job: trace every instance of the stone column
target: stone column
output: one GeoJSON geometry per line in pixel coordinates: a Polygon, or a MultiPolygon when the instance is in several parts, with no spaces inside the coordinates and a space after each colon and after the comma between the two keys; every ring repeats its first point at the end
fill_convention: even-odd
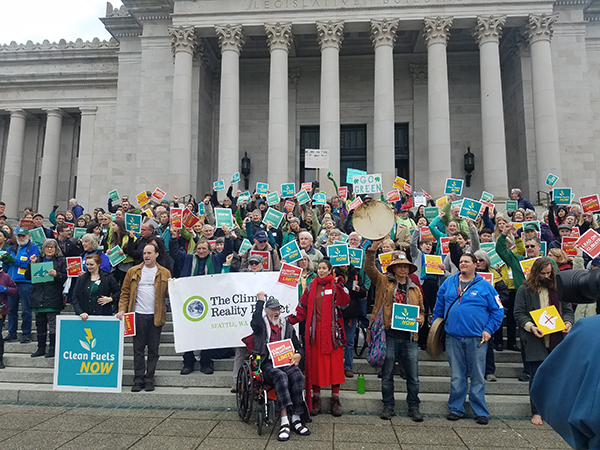
{"type": "Polygon", "coordinates": [[[506,197],[508,192],[506,149],[503,102],[499,47],[499,41],[507,16],[478,16],[476,28],[474,35],[479,45],[480,53],[480,74],[482,119],[483,169],[484,189],[498,197],[506,197]]]}
{"type": "Polygon", "coordinates": [[[374,106],[374,172],[382,174],[383,185],[387,188],[391,187],[395,178],[395,115],[394,92],[394,68],[393,51],[399,20],[384,20],[371,20],[371,38],[375,49],[374,106]]]}
{"type": "Polygon", "coordinates": [[[299,172],[300,151],[296,141],[297,131],[297,94],[298,84],[301,72],[299,67],[289,69],[288,80],[289,89],[288,102],[288,172],[291,176],[290,182],[295,181],[296,176],[299,172]]]}
{"type": "Polygon", "coordinates": [[[94,143],[94,131],[97,107],[80,107],[81,114],[79,152],[77,171],[77,177],[76,194],[78,203],[89,209],[93,205],[92,201],[98,200],[104,196],[100,195],[96,192],[93,193],[99,195],[95,199],[91,199],[92,191],[93,157],[94,143]]]}
{"type": "Polygon", "coordinates": [[[415,188],[420,189],[425,189],[428,193],[432,191],[429,189],[428,138],[428,69],[426,64],[411,64],[409,67],[412,79],[413,89],[413,125],[412,129],[413,141],[412,157],[414,172],[415,188]]]}
{"type": "Polygon", "coordinates": [[[451,177],[451,147],[447,56],[447,43],[450,35],[449,30],[453,22],[453,18],[449,17],[424,18],[424,36],[428,50],[428,127],[429,182],[430,194],[434,196],[440,196],[444,193],[445,179],[451,177]]]}
{"type": "Polygon", "coordinates": [[[544,189],[547,176],[550,172],[561,177],[561,165],[558,130],[553,70],[550,44],[553,34],[553,27],[558,18],[558,14],[547,15],[530,15],[526,29],[526,33],[530,46],[532,70],[534,125],[538,185],[538,189],[544,189]]]}
{"type": "Polygon", "coordinates": [[[63,114],[61,110],[57,109],[46,109],[47,118],[43,149],[42,165],[41,170],[41,179],[39,193],[38,206],[37,210],[45,215],[49,214],[56,202],[57,189],[58,183],[60,144],[63,114]]]}
{"type": "Polygon", "coordinates": [[[17,219],[19,214],[19,197],[21,186],[21,179],[25,133],[27,114],[24,110],[16,109],[10,111],[10,122],[6,150],[4,169],[4,174],[1,199],[6,203],[5,213],[9,219],[17,219]]]}
{"type": "MultiPolygon", "coordinates": [[[[329,150],[330,163],[328,168],[333,174],[334,179],[339,183],[343,182],[340,170],[340,106],[339,53],[343,39],[344,21],[330,22],[317,22],[317,35],[322,54],[321,65],[320,110],[320,148],[329,150]]],[[[321,188],[326,191],[329,197],[335,194],[335,189],[332,183],[326,179],[327,170],[320,170],[321,188]]]]}
{"type": "Polygon", "coordinates": [[[194,27],[169,27],[168,32],[172,39],[172,50],[174,54],[174,69],[172,105],[169,180],[169,190],[175,195],[184,195],[189,192],[191,187],[192,133],[192,68],[194,55],[197,45],[194,27]]]}
{"type": "Polygon", "coordinates": [[[264,24],[271,56],[270,63],[269,119],[268,136],[268,183],[272,186],[271,190],[280,190],[281,184],[290,182],[288,174],[288,160],[289,156],[288,143],[288,56],[290,47],[292,43],[292,23],[264,24]]]}
{"type": "Polygon", "coordinates": [[[240,84],[239,73],[239,59],[242,48],[245,43],[241,25],[214,26],[219,39],[219,45],[222,53],[221,68],[220,101],[219,134],[218,175],[218,179],[224,179],[227,187],[233,174],[239,171],[240,160],[239,149],[240,84]]]}

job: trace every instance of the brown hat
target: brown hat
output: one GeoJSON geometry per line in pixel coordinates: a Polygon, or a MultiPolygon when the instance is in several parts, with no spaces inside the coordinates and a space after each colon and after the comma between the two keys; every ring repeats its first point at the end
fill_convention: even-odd
{"type": "Polygon", "coordinates": [[[416,266],[409,261],[406,256],[405,252],[401,251],[397,251],[393,253],[391,262],[387,268],[388,273],[392,267],[396,265],[403,264],[407,265],[409,268],[409,274],[416,272],[418,270],[416,266]]]}

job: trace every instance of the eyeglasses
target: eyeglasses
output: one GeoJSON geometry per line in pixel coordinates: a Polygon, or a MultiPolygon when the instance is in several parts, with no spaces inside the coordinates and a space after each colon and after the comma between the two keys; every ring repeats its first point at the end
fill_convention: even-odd
{"type": "Polygon", "coordinates": [[[483,259],[477,258],[477,262],[485,262],[485,260],[483,259]]]}
{"type": "Polygon", "coordinates": [[[261,264],[260,262],[252,261],[251,262],[250,260],[249,265],[257,265],[261,264]]]}
{"type": "Polygon", "coordinates": [[[536,245],[525,245],[525,248],[535,248],[538,246],[536,245]]]}

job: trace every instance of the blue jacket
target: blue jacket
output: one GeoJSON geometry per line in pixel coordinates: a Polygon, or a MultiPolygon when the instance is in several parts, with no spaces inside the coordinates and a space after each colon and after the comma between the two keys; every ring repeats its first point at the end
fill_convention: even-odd
{"type": "Polygon", "coordinates": [[[11,246],[8,252],[14,259],[13,263],[7,265],[6,271],[11,278],[15,282],[31,283],[30,280],[25,279],[25,273],[30,261],[30,256],[34,255],[39,256],[39,249],[37,245],[30,241],[26,246],[22,247],[15,245],[11,246]]]}
{"type": "Polygon", "coordinates": [[[84,209],[81,205],[77,204],[71,210],[76,219],[78,219],[84,213],[84,209]]]}
{"type": "MultiPolygon", "coordinates": [[[[172,238],[170,245],[170,255],[180,269],[180,277],[187,277],[192,276],[192,272],[194,265],[194,259],[196,263],[201,262],[196,253],[192,254],[188,254],[181,250],[179,246],[176,238],[172,238]]],[[[233,252],[233,240],[230,236],[229,238],[225,238],[224,247],[220,253],[209,255],[212,259],[215,274],[219,274],[222,272],[222,268],[227,256],[233,252]]],[[[205,275],[205,261],[202,261],[202,266],[199,268],[198,275],[205,275]]]]}
{"type": "MultiPolygon", "coordinates": [[[[480,337],[485,330],[492,336],[499,328],[505,315],[498,294],[494,288],[477,273],[474,279],[461,298],[451,309],[445,325],[446,333],[457,339],[465,337],[480,337]]],[[[446,279],[439,289],[436,303],[433,313],[433,320],[439,317],[444,318],[448,309],[459,295],[459,280],[460,272],[446,279]]]]}

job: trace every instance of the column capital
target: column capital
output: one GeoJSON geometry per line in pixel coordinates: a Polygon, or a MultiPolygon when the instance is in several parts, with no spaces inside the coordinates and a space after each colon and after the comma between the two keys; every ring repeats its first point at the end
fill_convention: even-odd
{"type": "Polygon", "coordinates": [[[327,22],[316,22],[317,36],[321,51],[326,48],[333,48],[340,49],[344,38],[344,21],[329,21],[327,22]]]}
{"type": "Polygon", "coordinates": [[[447,45],[450,35],[449,31],[453,23],[453,17],[426,17],[424,20],[424,27],[423,32],[425,41],[428,46],[439,43],[447,45]]]}
{"type": "Polygon", "coordinates": [[[474,33],[474,36],[480,47],[483,44],[490,42],[498,43],[502,35],[502,30],[507,18],[506,14],[499,16],[478,16],[474,33]]]}
{"type": "Polygon", "coordinates": [[[544,40],[551,41],[553,36],[554,26],[558,19],[558,13],[554,14],[529,15],[527,24],[525,27],[525,34],[530,44],[544,40]]]}
{"type": "Polygon", "coordinates": [[[410,64],[409,67],[413,83],[413,85],[423,84],[427,84],[428,80],[428,68],[427,64],[410,64]]]}
{"type": "Polygon", "coordinates": [[[19,118],[24,119],[31,118],[31,114],[25,110],[21,109],[7,109],[7,110],[10,114],[10,118],[19,118]]]}
{"type": "Polygon", "coordinates": [[[385,18],[381,20],[371,20],[371,38],[374,48],[376,48],[381,45],[394,46],[397,36],[397,31],[399,23],[399,19],[393,19],[389,20],[385,18]]]}
{"type": "Polygon", "coordinates": [[[267,36],[267,43],[270,51],[277,49],[281,49],[289,52],[289,50],[293,41],[292,27],[292,23],[280,23],[278,22],[274,24],[266,24],[264,25],[267,36]]]}
{"type": "Polygon", "coordinates": [[[289,86],[295,89],[297,86],[300,77],[301,71],[300,67],[290,68],[288,74],[288,78],[289,86]]]}
{"type": "Polygon", "coordinates": [[[42,110],[46,112],[47,117],[55,117],[62,118],[66,115],[65,114],[61,109],[55,108],[42,108],[42,110]]]}
{"type": "Polygon", "coordinates": [[[96,115],[97,109],[99,109],[95,106],[84,106],[79,108],[79,109],[82,116],[88,115],[86,116],[92,115],[96,115]]]}
{"type": "Polygon", "coordinates": [[[229,50],[241,53],[245,40],[243,34],[242,25],[232,25],[229,24],[225,25],[215,25],[215,31],[219,40],[219,45],[222,52],[229,50]]]}
{"type": "Polygon", "coordinates": [[[172,51],[174,55],[179,52],[186,52],[194,55],[197,45],[196,36],[194,27],[186,27],[180,26],[178,27],[168,27],[167,30],[172,39],[171,45],[172,47],[172,51]]]}

